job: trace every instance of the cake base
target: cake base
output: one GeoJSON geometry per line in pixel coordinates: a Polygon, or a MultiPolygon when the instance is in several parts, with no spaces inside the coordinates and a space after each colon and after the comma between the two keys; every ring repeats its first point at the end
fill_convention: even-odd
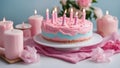
{"type": "Polygon", "coordinates": [[[21,61],[21,59],[20,58],[12,59],[12,60],[7,58],[3,55],[0,56],[0,57],[8,63],[11,64],[21,61]]]}
{"type": "Polygon", "coordinates": [[[55,40],[47,38],[43,36],[42,35],[43,39],[44,39],[48,41],[61,43],[73,43],[86,41],[92,38],[93,37],[88,37],[83,39],[73,40],[68,40],[64,41],[66,40],[62,40],[58,41],[60,40],[55,40]]]}

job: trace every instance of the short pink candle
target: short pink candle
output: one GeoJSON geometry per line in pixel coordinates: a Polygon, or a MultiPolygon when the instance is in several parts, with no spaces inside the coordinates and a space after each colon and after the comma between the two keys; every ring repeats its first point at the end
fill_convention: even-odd
{"type": "Polygon", "coordinates": [[[5,57],[9,59],[14,59],[19,58],[19,57],[21,54],[23,50],[23,31],[15,29],[11,29],[13,30],[6,30],[4,33],[5,36],[4,39],[5,53],[5,57]]]}
{"type": "Polygon", "coordinates": [[[65,25],[66,21],[66,11],[67,13],[66,9],[63,16],[62,25],[62,26],[65,25]]]}
{"type": "Polygon", "coordinates": [[[56,22],[55,21],[54,10],[52,12],[52,23],[56,22]]]}
{"type": "Polygon", "coordinates": [[[49,9],[46,9],[46,19],[48,22],[49,18],[49,9]]]}
{"type": "Polygon", "coordinates": [[[74,25],[76,25],[78,21],[78,12],[76,12],[75,16],[75,20],[74,25]]]}
{"type": "Polygon", "coordinates": [[[40,33],[41,33],[41,26],[43,19],[44,18],[40,15],[37,15],[37,11],[35,9],[35,15],[29,17],[29,20],[28,18],[30,25],[31,23],[32,28],[31,26],[31,32],[32,36],[36,35],[40,33]]]}
{"type": "Polygon", "coordinates": [[[70,21],[74,20],[73,19],[73,8],[71,8],[70,15],[70,21]]]}
{"type": "Polygon", "coordinates": [[[31,38],[31,32],[30,28],[31,30],[31,25],[23,22],[22,24],[19,24],[15,26],[15,28],[23,31],[24,40],[26,40],[30,38],[31,38]]]}
{"type": "Polygon", "coordinates": [[[4,31],[8,30],[13,29],[13,22],[8,20],[5,20],[5,18],[3,18],[3,21],[0,21],[0,47],[4,47],[3,42],[4,35],[4,31]]]}
{"type": "Polygon", "coordinates": [[[54,10],[55,22],[57,22],[58,17],[57,12],[57,8],[56,6],[54,10]]]}
{"type": "Polygon", "coordinates": [[[83,15],[82,13],[83,18],[82,16],[82,21],[84,22],[86,18],[86,11],[87,10],[83,9],[83,15]]]}

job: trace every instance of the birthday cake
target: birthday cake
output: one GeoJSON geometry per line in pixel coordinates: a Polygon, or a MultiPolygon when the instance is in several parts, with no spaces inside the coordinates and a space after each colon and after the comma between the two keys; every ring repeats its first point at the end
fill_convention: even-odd
{"type": "Polygon", "coordinates": [[[71,20],[69,19],[71,18],[65,17],[63,14],[63,17],[58,17],[56,21],[52,21],[54,20],[53,18],[48,20],[43,20],[41,30],[42,30],[41,34],[43,38],[50,41],[59,42],[65,42],[63,43],[70,42],[76,42],[83,41],[87,40],[91,38],[93,34],[93,26],[92,22],[89,21],[85,19],[84,21],[81,19],[79,19],[75,17],[71,20]]]}

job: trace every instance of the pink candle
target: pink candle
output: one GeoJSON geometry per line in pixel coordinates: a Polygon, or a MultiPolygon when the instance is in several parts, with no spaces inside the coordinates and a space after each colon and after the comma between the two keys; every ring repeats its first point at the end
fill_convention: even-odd
{"type": "Polygon", "coordinates": [[[66,11],[67,13],[66,9],[63,16],[63,19],[62,26],[65,24],[66,20],[66,11]]]}
{"type": "Polygon", "coordinates": [[[87,10],[83,9],[83,14],[82,21],[84,22],[86,18],[86,11],[87,10]]]}
{"type": "Polygon", "coordinates": [[[70,15],[70,21],[74,20],[73,19],[73,8],[71,8],[70,15]]]}
{"type": "Polygon", "coordinates": [[[75,17],[75,21],[74,25],[76,25],[78,21],[78,12],[76,12],[75,17]]]}
{"type": "Polygon", "coordinates": [[[55,22],[57,22],[58,15],[57,14],[57,8],[55,6],[54,12],[55,18],[55,22]]]}
{"type": "Polygon", "coordinates": [[[28,18],[30,25],[31,23],[32,28],[31,26],[31,32],[32,36],[36,35],[40,33],[41,33],[41,26],[43,19],[44,18],[40,15],[37,15],[37,11],[36,10],[34,11],[35,15],[29,17],[29,20],[28,18]]]}
{"type": "Polygon", "coordinates": [[[15,26],[15,28],[23,31],[24,40],[26,40],[30,38],[31,38],[31,29],[30,31],[31,25],[23,22],[22,24],[19,24],[15,26]]]}
{"type": "Polygon", "coordinates": [[[14,59],[19,58],[19,57],[21,54],[23,50],[23,32],[20,30],[14,29],[12,30],[6,30],[4,33],[5,36],[4,39],[5,53],[5,57],[9,59],[14,59]]]}
{"type": "Polygon", "coordinates": [[[118,32],[118,21],[117,17],[115,17],[111,15],[110,15],[108,11],[106,11],[106,14],[102,16],[102,17],[97,19],[97,32],[104,37],[111,35],[113,33],[118,32]]]}
{"type": "Polygon", "coordinates": [[[5,18],[3,18],[3,21],[0,21],[0,47],[4,47],[3,44],[4,32],[4,31],[8,30],[13,29],[13,22],[11,21],[5,20],[5,18]]]}
{"type": "Polygon", "coordinates": [[[54,10],[52,12],[52,23],[56,22],[55,21],[54,10]]]}
{"type": "Polygon", "coordinates": [[[50,20],[49,19],[49,9],[46,9],[46,21],[50,20]]]}

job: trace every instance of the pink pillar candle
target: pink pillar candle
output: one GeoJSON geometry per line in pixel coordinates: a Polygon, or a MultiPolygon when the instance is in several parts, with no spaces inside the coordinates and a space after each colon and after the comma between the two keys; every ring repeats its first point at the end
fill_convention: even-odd
{"type": "Polygon", "coordinates": [[[78,12],[76,12],[75,16],[75,20],[74,25],[76,25],[78,21],[78,12]]]}
{"type": "Polygon", "coordinates": [[[74,20],[73,19],[73,8],[71,8],[70,15],[70,21],[74,20]]]}
{"type": "Polygon", "coordinates": [[[4,31],[13,29],[13,21],[5,20],[5,18],[3,18],[3,21],[0,21],[0,47],[4,47],[3,42],[4,35],[4,31]]]}
{"type": "Polygon", "coordinates": [[[46,9],[46,21],[50,20],[49,19],[49,9],[46,9]]]}
{"type": "Polygon", "coordinates": [[[23,50],[23,32],[20,30],[14,29],[12,30],[6,30],[4,33],[5,36],[4,39],[5,53],[5,57],[9,59],[14,59],[19,58],[19,57],[21,54],[23,50]]]}
{"type": "Polygon", "coordinates": [[[15,26],[15,28],[23,31],[24,40],[26,40],[30,38],[31,38],[31,32],[30,28],[31,30],[31,25],[26,23],[21,23],[23,24],[19,24],[15,26]]]}
{"type": "Polygon", "coordinates": [[[58,15],[57,14],[57,8],[56,6],[54,10],[55,22],[57,22],[58,15]]]}
{"type": "Polygon", "coordinates": [[[52,23],[56,22],[55,21],[54,10],[52,12],[52,23]]]}
{"type": "Polygon", "coordinates": [[[97,32],[104,37],[105,37],[112,34],[112,33],[117,32],[118,32],[118,19],[116,17],[109,15],[109,13],[110,12],[106,11],[106,15],[105,15],[102,17],[98,19],[97,20],[97,32]]]}
{"type": "Polygon", "coordinates": [[[29,17],[29,20],[28,18],[30,25],[31,23],[32,28],[31,26],[31,32],[32,36],[36,35],[40,33],[41,33],[41,26],[43,19],[44,18],[40,15],[37,15],[37,11],[35,11],[35,15],[29,17]]]}

